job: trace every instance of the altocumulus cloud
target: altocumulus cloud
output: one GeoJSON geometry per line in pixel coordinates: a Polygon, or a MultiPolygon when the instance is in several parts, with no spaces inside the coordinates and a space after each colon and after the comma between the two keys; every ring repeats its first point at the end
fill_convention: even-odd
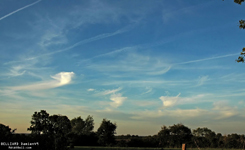
{"type": "Polygon", "coordinates": [[[40,90],[54,88],[66,85],[70,83],[71,83],[72,79],[73,75],[74,77],[74,72],[61,72],[53,76],[50,77],[54,79],[53,80],[38,82],[40,83],[36,83],[28,85],[19,86],[11,87],[11,89],[16,90],[40,90]]]}

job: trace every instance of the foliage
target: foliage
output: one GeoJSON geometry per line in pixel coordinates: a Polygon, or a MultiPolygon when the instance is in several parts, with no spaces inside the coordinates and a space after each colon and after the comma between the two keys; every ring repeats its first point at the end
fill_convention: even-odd
{"type": "Polygon", "coordinates": [[[49,114],[44,110],[39,111],[41,112],[36,112],[32,115],[31,126],[26,130],[30,130],[33,135],[37,138],[41,137],[41,141],[43,136],[44,137],[46,138],[47,142],[45,142],[46,145],[50,145],[50,149],[55,149],[59,150],[66,149],[66,148],[68,144],[68,138],[67,136],[71,129],[71,125],[70,120],[66,117],[68,116],[55,115],[49,116],[49,114]],[[41,134],[43,135],[38,137],[37,136],[41,134]]]}
{"type": "Polygon", "coordinates": [[[34,112],[34,114],[32,116],[31,124],[30,128],[26,129],[30,131],[32,132],[30,133],[37,134],[42,134],[40,133],[47,134],[48,132],[49,116],[49,114],[44,110],[39,111],[41,112],[34,112]]]}
{"type": "Polygon", "coordinates": [[[241,55],[242,55],[244,56],[239,56],[237,60],[235,61],[240,62],[244,62],[245,51],[245,47],[244,47],[241,53],[241,55]]]}
{"type": "MultiPolygon", "coordinates": [[[[239,56],[237,60],[235,61],[240,62],[244,62],[245,51],[245,47],[244,47],[241,53],[241,55],[242,55],[244,56],[239,56]]],[[[239,23],[240,24],[239,27],[241,29],[245,29],[245,20],[240,20],[239,23]]],[[[240,6],[243,1],[244,3],[244,0],[234,0],[234,2],[240,4],[240,6]]]]}
{"type": "Polygon", "coordinates": [[[194,130],[193,131],[192,135],[196,137],[192,140],[196,140],[195,143],[196,141],[198,145],[202,147],[217,147],[218,143],[217,142],[218,140],[216,136],[215,132],[214,132],[211,130],[205,127],[203,128],[198,128],[194,130]]]}
{"type": "Polygon", "coordinates": [[[160,131],[158,133],[159,146],[163,147],[167,147],[169,144],[170,130],[168,127],[164,126],[162,126],[160,131]]]}
{"type": "Polygon", "coordinates": [[[244,0],[234,0],[234,2],[240,4],[240,6],[243,1],[244,3],[244,0]]]}
{"type": "Polygon", "coordinates": [[[11,139],[12,135],[12,133],[14,133],[16,129],[15,129],[11,131],[11,127],[10,129],[9,126],[6,126],[0,123],[0,141],[9,141],[11,139]]]}
{"type": "Polygon", "coordinates": [[[90,135],[88,134],[92,133],[92,131],[94,127],[94,121],[92,117],[93,116],[88,116],[85,121],[81,118],[81,116],[78,117],[71,120],[72,132],[78,135],[90,135]]]}
{"type": "Polygon", "coordinates": [[[107,146],[111,145],[115,143],[115,138],[114,134],[116,133],[115,131],[117,127],[115,123],[114,124],[109,121],[111,120],[104,119],[103,120],[100,126],[97,131],[98,141],[99,144],[103,145],[107,145],[107,146]]]}
{"type": "Polygon", "coordinates": [[[170,127],[163,126],[159,132],[158,134],[159,142],[159,146],[168,147],[181,147],[182,143],[187,143],[191,142],[191,136],[192,138],[191,130],[187,127],[182,124],[175,124],[172,126],[168,126],[170,127]]]}
{"type": "MultiPolygon", "coordinates": [[[[15,130],[11,130],[11,128],[0,123],[0,141],[31,142],[39,142],[39,146],[34,149],[47,150],[63,150],[68,148],[68,145],[72,146],[100,146],[98,145],[107,146],[118,146],[123,148],[114,148],[117,149],[136,149],[150,147],[169,149],[180,148],[183,143],[187,143],[187,148],[218,148],[225,149],[229,148],[244,149],[245,145],[245,135],[232,134],[224,135],[219,133],[217,134],[213,131],[205,127],[194,129],[192,133],[190,129],[182,124],[175,124],[171,126],[162,126],[157,135],[151,136],[125,135],[115,136],[117,125],[109,120],[105,119],[104,118],[96,133],[92,131],[94,127],[93,119],[90,115],[84,120],[80,117],[75,118],[70,121],[67,116],[55,115],[50,116],[44,109],[39,112],[35,112],[32,116],[31,125],[28,129],[33,133],[28,135],[24,134],[13,134],[15,130]]],[[[104,147],[103,149],[113,149],[113,148],[104,147]]],[[[102,149],[102,148],[94,148],[97,149],[102,149]]]]}

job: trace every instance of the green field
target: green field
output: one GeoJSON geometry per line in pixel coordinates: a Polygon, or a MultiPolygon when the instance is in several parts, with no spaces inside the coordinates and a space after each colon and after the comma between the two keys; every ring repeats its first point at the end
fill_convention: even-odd
{"type": "MultiPolygon", "coordinates": [[[[75,146],[74,150],[108,150],[106,149],[111,150],[161,150],[161,148],[146,148],[130,147],[97,147],[81,146],[75,146]]],[[[181,150],[181,148],[174,148],[170,149],[170,148],[168,149],[162,149],[165,150],[181,150]]]]}
{"type": "MultiPolygon", "coordinates": [[[[72,150],[181,150],[181,148],[147,148],[131,147],[97,147],[81,146],[74,146],[76,147],[72,150]]],[[[230,149],[214,148],[200,148],[200,150],[234,150],[236,149],[230,149]]],[[[199,150],[198,148],[188,148],[185,150],[199,150]]]]}

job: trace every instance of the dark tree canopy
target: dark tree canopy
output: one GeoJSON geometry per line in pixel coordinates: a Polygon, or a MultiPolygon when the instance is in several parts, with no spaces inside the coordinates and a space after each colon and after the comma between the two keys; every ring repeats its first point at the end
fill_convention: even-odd
{"type": "Polygon", "coordinates": [[[32,115],[31,126],[26,130],[30,130],[33,135],[39,135],[41,134],[46,137],[46,139],[50,145],[50,149],[60,150],[67,149],[68,141],[68,137],[67,137],[71,129],[71,125],[70,121],[67,116],[58,115],[54,115],[50,116],[49,115],[45,110],[41,110],[40,112],[36,112],[32,115]]]}
{"type": "MultiPolygon", "coordinates": [[[[245,51],[245,47],[244,47],[241,53],[242,56],[239,56],[237,60],[235,61],[240,62],[244,62],[245,51]]],[[[239,27],[241,29],[245,29],[245,20],[240,20],[239,23],[240,24],[239,27]]],[[[244,0],[234,0],[234,2],[240,4],[240,6],[243,1],[244,3],[244,0]]]]}
{"type": "Polygon", "coordinates": [[[9,126],[6,126],[0,123],[0,141],[7,141],[11,138],[12,134],[13,133],[14,133],[16,129],[12,130],[11,129],[9,126]]]}
{"type": "Polygon", "coordinates": [[[182,124],[175,124],[172,126],[168,126],[170,127],[163,126],[159,132],[158,131],[159,145],[162,146],[167,146],[174,147],[174,145],[177,145],[177,147],[181,147],[182,143],[187,143],[191,141],[192,134],[190,129],[182,124]]]}
{"type": "Polygon", "coordinates": [[[160,146],[164,147],[168,145],[169,143],[170,129],[168,127],[164,126],[162,126],[160,131],[158,132],[159,146],[160,146]]]}
{"type": "Polygon", "coordinates": [[[234,2],[240,4],[240,6],[243,1],[244,3],[244,0],[234,0],[234,2]]]}
{"type": "Polygon", "coordinates": [[[41,112],[34,112],[34,114],[32,116],[31,124],[30,128],[26,129],[30,131],[32,132],[30,133],[37,134],[42,134],[40,133],[47,134],[48,132],[49,118],[49,114],[44,110],[39,111],[41,112]]]}
{"type": "Polygon", "coordinates": [[[114,134],[117,132],[115,132],[117,127],[115,123],[114,124],[109,121],[111,120],[104,119],[103,120],[100,126],[97,131],[98,141],[101,145],[110,145],[115,143],[115,138],[114,134]]]}
{"type": "Polygon", "coordinates": [[[79,116],[80,117],[75,118],[71,120],[72,131],[74,134],[81,135],[89,135],[92,131],[94,127],[94,121],[92,116],[88,116],[85,121],[79,116]]]}

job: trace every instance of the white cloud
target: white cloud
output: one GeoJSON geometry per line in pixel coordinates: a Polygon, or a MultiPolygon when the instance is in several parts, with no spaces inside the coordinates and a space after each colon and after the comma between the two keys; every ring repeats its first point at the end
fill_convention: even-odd
{"type": "Polygon", "coordinates": [[[114,72],[112,73],[118,72],[122,72],[126,74],[130,74],[130,76],[147,75],[161,75],[167,73],[171,68],[171,66],[167,63],[155,57],[151,57],[148,55],[144,55],[134,52],[132,52],[138,50],[138,46],[134,46],[132,47],[127,47],[104,54],[96,56],[95,56],[89,60],[91,60],[100,57],[108,57],[112,55],[113,53],[113,57],[117,59],[107,59],[105,62],[102,58],[102,60],[97,60],[101,62],[99,64],[96,60],[96,63],[90,62],[92,63],[87,66],[87,68],[103,72],[114,72]]]}
{"type": "Polygon", "coordinates": [[[67,43],[67,39],[66,36],[61,33],[62,32],[58,30],[57,32],[56,29],[52,29],[54,30],[47,30],[45,34],[42,37],[40,42],[39,43],[40,46],[44,48],[48,47],[49,46],[55,45],[59,45],[66,44],[67,43]]]}
{"type": "Polygon", "coordinates": [[[171,66],[169,66],[162,69],[159,69],[160,71],[149,72],[148,74],[151,75],[159,75],[167,73],[171,68],[171,66]]]}
{"type": "Polygon", "coordinates": [[[175,105],[175,102],[176,104],[178,100],[181,93],[180,92],[177,96],[173,97],[165,96],[161,96],[159,99],[163,102],[163,106],[166,107],[170,107],[174,105],[175,105]]]}
{"type": "Polygon", "coordinates": [[[92,91],[96,90],[91,88],[86,91],[90,91],[88,92],[92,91]]]}
{"type": "Polygon", "coordinates": [[[50,77],[54,79],[55,80],[45,81],[41,82],[28,85],[19,86],[11,87],[10,88],[14,90],[38,90],[54,88],[66,85],[67,84],[71,83],[72,78],[74,75],[74,73],[72,72],[61,72],[53,76],[50,77]]]}
{"type": "Polygon", "coordinates": [[[235,53],[233,54],[229,54],[220,56],[212,57],[201,59],[195,60],[184,62],[173,64],[174,65],[179,65],[193,63],[204,61],[216,59],[228,57],[235,56],[239,55],[239,53],[235,53]]]}
{"type": "Polygon", "coordinates": [[[134,105],[136,105],[142,107],[152,106],[156,106],[160,103],[159,102],[151,100],[138,100],[140,101],[135,101],[131,103],[134,105]]]}
{"type": "Polygon", "coordinates": [[[208,75],[200,77],[199,76],[198,84],[195,86],[200,86],[204,84],[205,82],[209,80],[208,77],[208,75]]]}
{"type": "Polygon", "coordinates": [[[152,88],[151,87],[147,87],[144,89],[148,90],[140,95],[146,94],[152,92],[152,88]]]}
{"type": "Polygon", "coordinates": [[[26,67],[19,65],[15,66],[14,66],[10,69],[10,73],[6,74],[9,76],[19,76],[23,75],[26,71],[27,70],[22,70],[26,67]]]}
{"type": "Polygon", "coordinates": [[[55,75],[56,76],[51,76],[52,78],[57,80],[58,81],[60,82],[56,84],[58,85],[56,85],[57,87],[60,86],[67,84],[69,84],[71,81],[72,76],[73,78],[74,73],[72,72],[61,72],[55,75]]]}
{"type": "Polygon", "coordinates": [[[187,97],[180,97],[180,93],[181,94],[180,92],[177,96],[172,96],[174,97],[168,96],[162,96],[158,98],[163,102],[163,107],[173,107],[171,106],[186,104],[190,103],[194,104],[192,103],[198,103],[199,101],[197,100],[199,100],[208,95],[209,94],[200,94],[195,96],[187,97]]]}
{"type": "Polygon", "coordinates": [[[193,118],[207,115],[211,115],[209,114],[212,113],[207,110],[197,108],[195,109],[183,109],[165,110],[161,110],[155,111],[147,110],[133,113],[132,119],[141,119],[152,118],[167,117],[171,117],[181,119],[183,119],[188,118],[186,119],[193,118]]]}
{"type": "Polygon", "coordinates": [[[238,114],[237,108],[236,107],[232,107],[227,101],[217,101],[219,102],[214,102],[213,105],[213,111],[217,112],[218,114],[216,118],[217,119],[221,119],[230,117],[234,116],[238,114]]]}
{"type": "Polygon", "coordinates": [[[119,89],[107,90],[101,93],[103,95],[114,94],[122,89],[121,87],[117,88],[119,89]]]}
{"type": "Polygon", "coordinates": [[[110,103],[111,106],[115,108],[116,108],[122,105],[122,103],[128,98],[126,97],[122,97],[122,94],[118,93],[119,94],[112,94],[110,98],[111,101],[114,101],[110,103]]]}
{"type": "Polygon", "coordinates": [[[0,21],[3,20],[3,19],[8,17],[22,10],[27,8],[40,2],[42,0],[39,0],[35,2],[25,6],[14,11],[0,18],[0,21]]]}
{"type": "MultiPolygon", "coordinates": [[[[111,90],[107,90],[103,92],[98,93],[97,95],[101,96],[102,95],[110,95],[110,100],[113,101],[109,103],[110,106],[114,108],[116,108],[122,105],[123,103],[127,98],[128,97],[122,97],[122,94],[120,93],[115,93],[121,90],[123,89],[120,87],[119,88],[111,90]]],[[[107,105],[105,104],[109,105],[108,104],[107,102],[102,102],[104,106],[104,104],[107,105]]],[[[108,109],[112,109],[110,108],[105,108],[108,109]]]]}

